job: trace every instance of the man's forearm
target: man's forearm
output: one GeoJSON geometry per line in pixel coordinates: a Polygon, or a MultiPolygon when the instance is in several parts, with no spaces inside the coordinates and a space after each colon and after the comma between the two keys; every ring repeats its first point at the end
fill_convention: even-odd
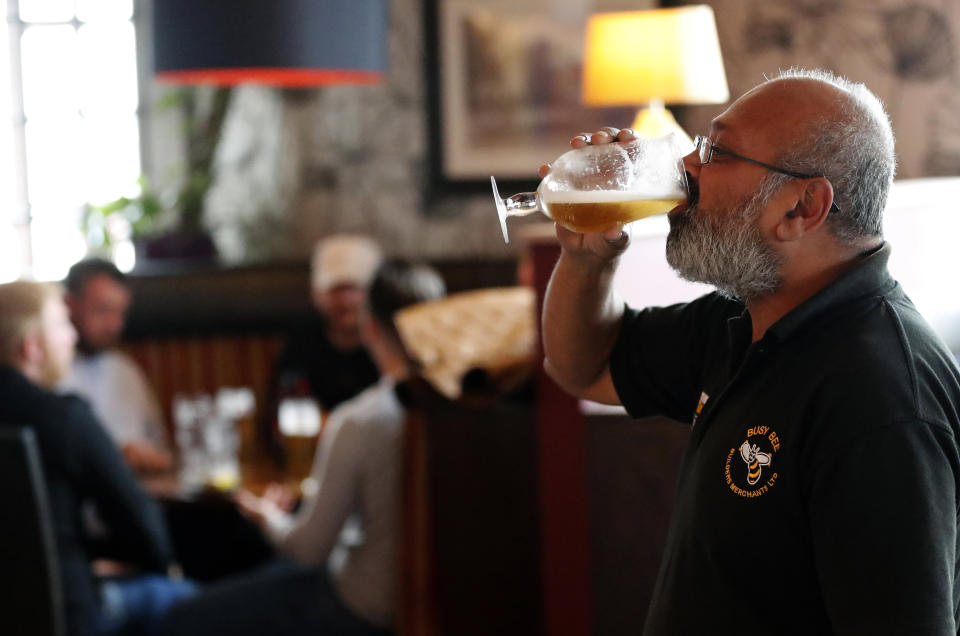
{"type": "Polygon", "coordinates": [[[613,291],[613,277],[616,270],[616,260],[603,263],[594,259],[573,257],[564,250],[555,268],[545,296],[542,328],[544,352],[553,373],[560,374],[561,384],[568,388],[585,388],[593,384],[604,372],[623,317],[624,307],[613,291]]]}

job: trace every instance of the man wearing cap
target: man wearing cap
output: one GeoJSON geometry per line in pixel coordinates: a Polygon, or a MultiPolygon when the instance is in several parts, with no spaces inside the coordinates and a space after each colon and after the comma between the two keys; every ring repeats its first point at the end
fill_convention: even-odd
{"type": "Polygon", "coordinates": [[[405,307],[438,299],[446,292],[443,280],[433,268],[393,259],[381,265],[369,286],[369,311],[363,320],[364,338],[383,375],[379,381],[336,409],[323,430],[312,473],[318,487],[292,516],[272,499],[269,488],[265,498],[240,490],[236,500],[241,510],[264,529],[288,561],[277,562],[250,574],[212,586],[192,602],[181,604],[172,614],[164,633],[185,636],[216,634],[220,636],[327,634],[369,636],[392,635],[397,612],[398,558],[397,549],[400,524],[402,446],[410,379],[416,374],[416,367],[393,320],[396,313],[405,307]]]}
{"type": "Polygon", "coordinates": [[[279,402],[286,397],[313,396],[324,411],[328,411],[376,382],[379,377],[376,365],[362,344],[361,323],[366,289],[382,258],[379,246],[370,238],[357,235],[335,235],[319,241],[314,251],[311,267],[311,299],[318,313],[290,335],[276,362],[265,413],[272,421],[276,416],[279,402]]]}

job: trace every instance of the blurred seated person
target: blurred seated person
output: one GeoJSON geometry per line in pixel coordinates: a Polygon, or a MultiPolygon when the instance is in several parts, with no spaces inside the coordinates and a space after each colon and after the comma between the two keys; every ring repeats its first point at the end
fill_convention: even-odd
{"type": "Polygon", "coordinates": [[[271,435],[276,435],[279,404],[285,398],[314,397],[322,411],[327,412],[377,381],[379,374],[376,366],[362,342],[361,325],[367,287],[381,259],[381,250],[372,239],[358,235],[335,235],[319,241],[315,248],[311,265],[311,300],[317,311],[314,316],[290,334],[276,361],[263,415],[266,419],[260,427],[271,435]]]}
{"type": "Polygon", "coordinates": [[[59,285],[22,281],[0,285],[0,426],[29,426],[36,434],[49,499],[69,636],[142,633],[154,626],[171,604],[192,592],[193,584],[166,577],[173,565],[169,539],[159,509],[144,492],[85,400],[74,395],[60,395],[52,391],[70,367],[77,335],[69,320],[59,285]],[[123,579],[97,580],[91,568],[91,559],[96,557],[85,529],[82,510],[92,503],[107,532],[112,551],[110,555],[136,572],[123,579]]]}
{"type": "Polygon", "coordinates": [[[141,370],[129,356],[117,349],[131,301],[131,293],[124,274],[111,262],[96,257],[75,263],[70,269],[65,281],[67,292],[66,300],[72,322],[78,334],[78,352],[67,376],[59,387],[62,392],[75,392],[90,402],[94,413],[123,452],[132,468],[139,473],[166,470],[171,466],[170,447],[164,426],[162,414],[154,394],[141,370]]]}
{"type": "Polygon", "coordinates": [[[312,475],[318,485],[314,494],[307,495],[297,514],[291,515],[269,495],[262,498],[241,490],[237,503],[275,542],[280,552],[295,561],[296,565],[277,566],[215,587],[176,608],[171,614],[167,633],[181,635],[214,633],[224,636],[269,633],[275,635],[322,634],[364,635],[391,633],[395,617],[402,448],[405,411],[398,394],[404,380],[414,372],[412,361],[403,347],[391,317],[402,307],[443,296],[446,287],[435,270],[398,261],[386,261],[378,270],[369,290],[370,317],[364,321],[364,340],[382,375],[377,383],[335,409],[321,435],[312,475]]]}

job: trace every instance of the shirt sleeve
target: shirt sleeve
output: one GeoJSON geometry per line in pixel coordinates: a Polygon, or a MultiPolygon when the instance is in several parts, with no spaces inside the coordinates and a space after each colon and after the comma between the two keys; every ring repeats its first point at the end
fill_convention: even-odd
{"type": "Polygon", "coordinates": [[[114,444],[100,425],[87,404],[80,398],[66,397],[66,417],[64,431],[68,444],[77,458],[75,480],[83,495],[92,499],[101,518],[109,531],[111,548],[116,549],[119,556],[148,570],[160,572],[165,571],[172,559],[170,542],[159,506],[142,489],[114,444]]]}
{"type": "Polygon", "coordinates": [[[956,634],[954,619],[957,536],[957,491],[958,459],[951,433],[948,428],[918,420],[878,427],[853,442],[833,449],[812,473],[807,505],[817,570],[826,607],[836,634],[956,634]]]}
{"type": "Polygon", "coordinates": [[[307,499],[291,525],[284,527],[287,523],[271,524],[280,552],[307,564],[321,564],[325,562],[336,542],[345,521],[353,509],[359,493],[360,466],[364,449],[361,427],[340,412],[334,410],[320,438],[311,476],[317,481],[317,490],[314,496],[307,499]]]}
{"type": "Polygon", "coordinates": [[[160,449],[170,452],[171,446],[161,409],[154,392],[150,384],[139,365],[131,358],[125,358],[131,381],[135,388],[134,394],[131,399],[136,400],[137,408],[143,419],[142,423],[147,440],[160,449]]]}
{"type": "Polygon", "coordinates": [[[727,320],[743,312],[743,306],[714,294],[710,294],[691,302],[672,306],[647,308],[639,311],[627,307],[618,337],[610,357],[610,372],[618,397],[630,415],[636,417],[658,414],[682,421],[689,421],[696,407],[703,384],[703,369],[716,365],[720,346],[727,342],[727,320]]]}

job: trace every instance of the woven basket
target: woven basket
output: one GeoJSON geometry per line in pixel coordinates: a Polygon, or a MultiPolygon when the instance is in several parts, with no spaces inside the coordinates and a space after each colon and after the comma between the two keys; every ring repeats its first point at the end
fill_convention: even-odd
{"type": "Polygon", "coordinates": [[[462,392],[462,379],[469,370],[481,369],[497,380],[501,389],[506,390],[528,375],[536,354],[535,291],[527,286],[476,290],[452,295],[442,299],[412,306],[398,312],[395,321],[405,348],[422,367],[422,374],[438,391],[450,399],[458,399],[462,392]]]}

